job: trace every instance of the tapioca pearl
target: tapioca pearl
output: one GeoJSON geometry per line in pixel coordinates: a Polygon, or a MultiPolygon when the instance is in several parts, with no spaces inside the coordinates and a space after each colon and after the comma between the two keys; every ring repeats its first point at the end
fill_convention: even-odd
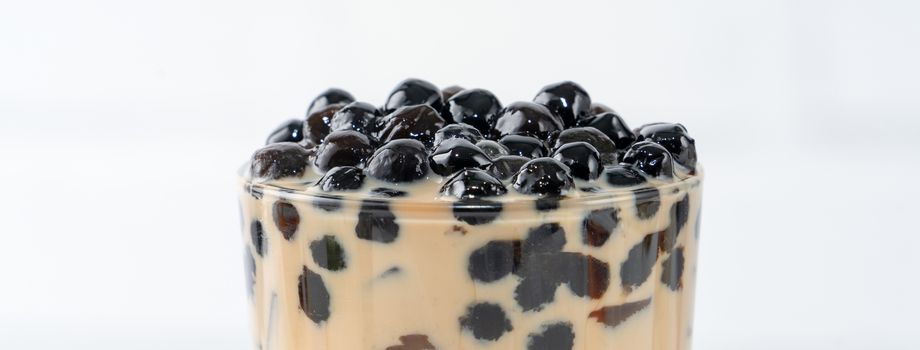
{"type": "Polygon", "coordinates": [[[525,248],[521,266],[516,274],[522,278],[515,290],[515,299],[524,311],[538,311],[554,301],[556,290],[563,284],[567,284],[573,293],[580,297],[600,298],[606,291],[609,285],[610,274],[608,265],[603,262],[592,257],[573,252],[554,252],[544,250],[529,254],[525,248]]]}
{"type": "Polygon", "coordinates": [[[358,190],[362,187],[365,180],[365,176],[362,169],[352,166],[337,166],[327,171],[317,182],[316,186],[325,192],[358,190]]]}
{"type": "Polygon", "coordinates": [[[658,233],[654,233],[645,236],[642,241],[638,243],[629,250],[627,260],[623,262],[620,268],[620,274],[622,286],[628,291],[633,288],[641,286],[648,278],[653,268],[658,256],[658,233]]]}
{"type": "Polygon", "coordinates": [[[623,187],[636,186],[647,182],[646,177],[637,169],[634,166],[621,164],[621,165],[607,167],[605,170],[604,175],[608,184],[615,187],[623,187]]]}
{"type": "Polygon", "coordinates": [[[280,200],[274,203],[272,213],[274,222],[276,226],[281,232],[283,236],[286,240],[291,240],[296,232],[297,232],[300,221],[300,216],[294,205],[289,202],[282,200],[280,200]]]}
{"type": "Polygon", "coordinates": [[[587,215],[583,221],[583,243],[587,245],[598,247],[603,246],[617,227],[619,222],[619,210],[616,208],[606,208],[592,211],[587,215]]]}
{"type": "Polygon", "coordinates": [[[253,177],[275,180],[288,177],[299,177],[304,174],[307,166],[312,155],[312,151],[297,143],[285,142],[268,145],[258,150],[253,154],[250,166],[250,172],[253,177]]]}
{"type": "Polygon", "coordinates": [[[333,271],[338,271],[346,268],[346,254],[343,248],[334,235],[326,235],[321,238],[310,243],[309,248],[314,262],[321,267],[333,271]]]}
{"type": "Polygon", "coordinates": [[[321,196],[316,196],[312,201],[312,205],[316,208],[327,212],[331,212],[338,211],[342,206],[342,197],[334,195],[323,195],[321,196]]]}
{"type": "Polygon", "coordinates": [[[668,286],[672,291],[676,291],[682,288],[683,284],[683,280],[682,280],[684,269],[684,264],[685,260],[684,255],[684,247],[679,247],[674,249],[670,256],[664,261],[662,267],[661,282],[668,286]]]}
{"type": "Polygon", "coordinates": [[[580,297],[589,297],[593,299],[598,299],[602,297],[608,289],[610,281],[610,269],[607,263],[588,255],[588,256],[577,253],[561,253],[565,260],[564,263],[568,268],[565,277],[565,282],[569,287],[573,294],[580,297]]]}
{"type": "Polygon", "coordinates": [[[489,157],[495,158],[503,156],[509,155],[510,150],[505,146],[493,140],[482,140],[478,142],[477,141],[476,146],[483,150],[489,157]]]}
{"type": "Polygon", "coordinates": [[[634,191],[636,211],[637,215],[640,219],[648,219],[654,217],[659,209],[661,202],[660,191],[655,188],[648,187],[650,188],[645,188],[634,191]]]}
{"type": "Polygon", "coordinates": [[[535,210],[543,212],[550,211],[558,209],[560,205],[560,200],[564,197],[560,196],[546,196],[538,198],[534,201],[535,205],[535,210]]]}
{"type": "Polygon", "coordinates": [[[408,195],[408,193],[404,191],[382,187],[378,187],[371,190],[370,195],[374,197],[385,198],[393,198],[404,197],[408,195]]]}
{"type": "Polygon", "coordinates": [[[685,194],[682,199],[677,202],[673,205],[671,210],[672,224],[676,230],[680,231],[688,220],[689,212],[689,196],[685,194]]]}
{"type": "Polygon", "coordinates": [[[651,303],[651,298],[633,302],[629,302],[618,305],[606,306],[593,311],[589,314],[589,318],[595,318],[598,322],[603,324],[608,327],[613,328],[621,324],[636,314],[648,307],[651,303]]]}
{"type": "Polygon", "coordinates": [[[547,223],[530,229],[523,244],[523,250],[524,254],[529,254],[559,252],[566,243],[565,230],[557,223],[547,223]]]}
{"type": "Polygon", "coordinates": [[[455,218],[460,221],[473,225],[480,225],[487,224],[495,220],[501,214],[503,207],[501,202],[475,198],[465,198],[457,201],[452,204],[452,211],[455,218]]]}
{"type": "Polygon", "coordinates": [[[355,101],[355,98],[347,91],[337,88],[329,88],[314,98],[309,105],[307,112],[308,115],[318,110],[331,105],[344,105],[355,101]]]}
{"type": "Polygon", "coordinates": [[[504,181],[509,179],[519,171],[523,165],[530,161],[530,158],[513,155],[500,155],[502,156],[497,156],[492,159],[492,163],[488,168],[489,173],[498,179],[504,181]]]}
{"type": "Polygon", "coordinates": [[[389,202],[377,200],[365,200],[362,203],[358,216],[358,220],[355,229],[356,234],[358,238],[382,243],[390,243],[398,239],[400,226],[396,221],[396,217],[391,211],[389,202]]]}
{"type": "Polygon", "coordinates": [[[671,252],[671,251],[677,243],[682,227],[686,224],[689,208],[689,198],[685,195],[681,200],[674,203],[669,212],[671,221],[668,227],[659,233],[659,250],[662,252],[671,252]]]}
{"type": "Polygon", "coordinates": [[[523,278],[515,289],[514,293],[514,297],[519,306],[526,312],[542,310],[547,304],[554,302],[556,291],[562,282],[561,277],[554,273],[547,271],[539,271],[533,268],[533,264],[524,263],[524,266],[530,266],[533,272],[525,273],[523,278]]]}
{"type": "Polygon", "coordinates": [[[512,273],[520,265],[521,257],[521,246],[520,241],[512,241],[492,241],[477,249],[472,252],[468,260],[468,271],[471,278],[476,281],[488,283],[496,281],[512,273]]]}
{"type": "Polygon", "coordinates": [[[527,350],[570,350],[573,348],[575,335],[573,329],[572,324],[567,322],[561,322],[545,326],[539,333],[531,333],[528,337],[528,341],[527,350]]]}
{"type": "Polygon", "coordinates": [[[460,92],[464,90],[466,90],[462,87],[457,85],[453,85],[446,87],[441,90],[442,98],[443,101],[447,101],[455,95],[460,92]]]}
{"type": "Polygon", "coordinates": [[[659,251],[662,253],[670,253],[677,243],[678,236],[679,234],[679,230],[677,230],[675,225],[670,225],[662,231],[658,232],[659,243],[658,244],[659,251]]]}
{"type": "Polygon", "coordinates": [[[253,220],[250,226],[250,234],[251,242],[256,252],[259,256],[263,256],[264,254],[266,237],[264,231],[262,224],[259,220],[253,220]]]}
{"type": "Polygon", "coordinates": [[[400,345],[396,345],[387,347],[386,350],[436,350],[436,348],[429,340],[428,336],[419,334],[412,334],[399,337],[400,345]]]}
{"type": "Polygon", "coordinates": [[[298,277],[298,292],[300,309],[304,312],[306,316],[316,324],[320,324],[325,321],[330,317],[330,294],[321,276],[310,270],[304,266],[302,274],[298,277]]]}
{"type": "Polygon", "coordinates": [[[251,253],[248,249],[244,249],[244,265],[245,271],[247,292],[249,296],[253,296],[255,287],[256,277],[256,265],[255,260],[251,253]]]}
{"type": "Polygon", "coordinates": [[[600,188],[595,186],[587,186],[579,188],[580,191],[587,193],[595,193],[600,192],[600,188]]]}
{"type": "Polygon", "coordinates": [[[306,144],[313,145],[317,145],[321,144],[323,140],[330,132],[330,124],[335,114],[345,106],[345,104],[332,104],[315,110],[307,115],[303,127],[303,140],[306,144]]]}
{"type": "Polygon", "coordinates": [[[459,319],[461,327],[472,334],[476,339],[488,341],[495,341],[501,338],[505,333],[513,330],[513,327],[505,312],[500,305],[491,303],[478,303],[468,307],[466,314],[459,319]]]}

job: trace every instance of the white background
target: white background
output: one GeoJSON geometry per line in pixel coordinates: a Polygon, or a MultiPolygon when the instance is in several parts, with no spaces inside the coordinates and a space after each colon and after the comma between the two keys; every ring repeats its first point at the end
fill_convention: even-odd
{"type": "Polygon", "coordinates": [[[280,1],[7,1],[0,3],[0,347],[6,349],[249,349],[234,173],[274,126],[286,118],[302,115],[312,96],[329,86],[340,86],[369,102],[380,104],[391,87],[406,76],[421,77],[438,84],[490,88],[505,102],[531,98],[542,85],[567,78],[579,82],[599,101],[615,107],[633,127],[649,121],[681,121],[693,132],[707,173],[695,337],[697,349],[919,349],[920,272],[917,183],[920,124],[918,1],[750,0],[662,1],[280,1]]]}

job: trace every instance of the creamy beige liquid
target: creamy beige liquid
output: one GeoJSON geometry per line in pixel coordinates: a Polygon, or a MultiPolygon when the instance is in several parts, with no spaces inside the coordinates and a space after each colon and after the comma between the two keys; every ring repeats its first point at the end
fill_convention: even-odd
{"type": "MultiPolygon", "coordinates": [[[[676,350],[690,348],[701,190],[699,175],[660,188],[660,207],[652,218],[639,219],[631,189],[618,189],[618,199],[587,200],[588,196],[605,197],[576,190],[555,211],[537,212],[531,198],[509,192],[503,212],[491,223],[476,226],[461,222],[453,216],[449,200],[434,201],[430,193],[437,193],[437,182],[403,187],[368,180],[364,188],[383,186],[410,191],[408,197],[391,199],[391,209],[399,226],[398,237],[389,244],[359,238],[356,233],[360,201],[345,200],[341,209],[331,212],[316,208],[310,195],[322,193],[312,187],[287,186],[306,193],[293,194],[245,182],[240,195],[246,248],[254,263],[254,283],[251,301],[257,350],[364,350],[434,349],[449,350],[480,349],[528,349],[533,337],[548,325],[562,322],[570,324],[574,337],[572,349],[676,350]],[[609,264],[609,286],[599,299],[576,296],[565,284],[556,289],[554,300],[538,311],[524,311],[514,296],[522,277],[512,274],[490,283],[472,280],[468,267],[471,252],[494,240],[524,240],[530,229],[545,223],[558,223],[565,231],[566,242],[561,251],[580,252],[609,264]],[[672,224],[672,206],[686,196],[689,203],[686,222],[677,237],[674,251],[660,252],[648,278],[637,289],[623,288],[619,272],[631,249],[650,234],[662,231],[672,224]],[[512,328],[495,340],[480,340],[460,324],[470,305],[482,302],[500,305],[512,328]],[[305,267],[322,278],[329,295],[328,319],[318,322],[310,319],[300,305],[299,281],[305,267]],[[585,215],[592,210],[613,207],[619,210],[619,222],[609,239],[600,248],[584,244],[582,237],[585,215]],[[327,235],[333,235],[344,250],[346,268],[333,272],[318,265],[311,256],[310,243],[327,235]],[[273,204],[282,199],[292,203],[301,219],[292,238],[286,241],[272,216],[273,204]],[[663,263],[678,249],[683,249],[684,264],[677,291],[662,282],[663,263]],[[618,324],[607,325],[588,315],[601,313],[600,309],[634,302],[640,307],[618,324]],[[265,238],[262,257],[256,252],[250,232],[253,220],[261,221],[265,238]]],[[[602,180],[580,186],[598,186],[603,191],[612,191],[602,180]]],[[[367,194],[345,194],[349,199],[367,194]]]]}

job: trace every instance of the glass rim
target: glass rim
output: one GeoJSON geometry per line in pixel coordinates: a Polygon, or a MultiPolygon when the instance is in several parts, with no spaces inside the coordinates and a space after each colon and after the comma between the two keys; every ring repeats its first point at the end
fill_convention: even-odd
{"type": "MultiPolygon", "coordinates": [[[[489,204],[500,203],[504,206],[526,205],[530,207],[539,200],[549,198],[556,198],[560,206],[570,203],[587,207],[620,202],[634,199],[636,193],[653,189],[657,190],[662,194],[698,187],[702,184],[704,177],[703,167],[698,165],[691,176],[676,179],[670,182],[655,184],[647,182],[640,185],[622,187],[621,189],[595,192],[587,192],[574,189],[568,193],[578,192],[578,196],[564,195],[556,197],[528,195],[488,197],[464,199],[448,196],[436,196],[420,198],[376,196],[371,193],[358,191],[327,192],[319,193],[284,187],[275,181],[256,181],[248,172],[249,161],[238,169],[237,180],[244,190],[252,194],[256,188],[261,195],[267,194],[292,201],[334,201],[338,203],[357,203],[366,207],[375,203],[385,206],[392,202],[421,211],[446,205],[452,205],[454,209],[476,210],[489,208],[489,204]]],[[[394,184],[388,189],[401,190],[399,184],[394,184]]],[[[306,188],[312,188],[316,184],[308,184],[306,188]]]]}

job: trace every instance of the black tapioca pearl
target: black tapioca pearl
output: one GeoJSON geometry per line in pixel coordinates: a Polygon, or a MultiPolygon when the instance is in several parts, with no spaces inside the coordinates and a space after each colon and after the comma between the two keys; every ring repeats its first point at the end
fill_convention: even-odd
{"type": "Polygon", "coordinates": [[[506,146],[493,140],[481,140],[475,144],[487,155],[495,160],[499,157],[509,155],[510,151],[506,146]]]}
{"type": "Polygon", "coordinates": [[[513,330],[512,325],[505,312],[498,304],[486,303],[478,303],[468,307],[466,315],[460,317],[459,321],[462,328],[472,333],[475,338],[488,341],[496,341],[506,332],[513,330]]]}
{"type": "Polygon", "coordinates": [[[637,216],[641,219],[648,219],[654,217],[658,210],[661,204],[660,191],[655,188],[648,187],[650,188],[645,188],[634,191],[637,216]]]}
{"type": "Polygon", "coordinates": [[[255,291],[256,273],[257,273],[255,260],[251,253],[248,249],[244,249],[244,266],[245,270],[246,282],[247,291],[250,296],[253,296],[255,291]]]}
{"type": "Polygon", "coordinates": [[[677,232],[681,230],[688,220],[689,212],[689,195],[684,195],[682,199],[677,202],[673,205],[671,210],[672,218],[672,223],[676,228],[677,232]]]}
{"type": "Polygon", "coordinates": [[[304,120],[300,119],[291,119],[278,126],[270,135],[267,139],[266,144],[282,142],[300,142],[303,138],[303,124],[304,120]]]}
{"type": "Polygon", "coordinates": [[[517,270],[521,260],[521,245],[520,241],[492,241],[472,252],[468,260],[468,272],[473,280],[489,283],[500,279],[517,270]]]}
{"type": "Polygon", "coordinates": [[[294,235],[297,231],[300,221],[300,216],[296,208],[290,203],[283,200],[278,200],[273,206],[272,214],[275,225],[279,229],[286,240],[291,240],[294,235]]]}
{"type": "Polygon", "coordinates": [[[587,187],[582,187],[578,189],[581,191],[587,193],[596,193],[600,192],[600,188],[593,186],[585,186],[587,187]]]}
{"type": "Polygon", "coordinates": [[[607,306],[597,310],[593,311],[589,314],[589,318],[595,318],[600,323],[612,328],[617,326],[649,306],[651,302],[651,298],[646,299],[634,302],[630,302],[619,305],[607,306]]]}
{"type": "Polygon", "coordinates": [[[387,347],[386,350],[436,350],[433,344],[429,341],[428,336],[419,334],[412,334],[399,337],[400,343],[402,344],[387,347]]]}
{"type": "Polygon", "coordinates": [[[455,95],[460,92],[464,90],[466,90],[462,87],[457,85],[453,85],[446,87],[441,90],[442,99],[443,101],[447,101],[455,95]]]}
{"type": "Polygon", "coordinates": [[[532,136],[541,139],[546,139],[551,134],[564,129],[563,125],[560,119],[554,115],[545,107],[541,105],[529,102],[514,102],[504,107],[492,121],[493,129],[493,136],[522,135],[532,136]]]}
{"type": "Polygon", "coordinates": [[[461,199],[491,197],[502,196],[508,192],[501,180],[500,180],[484,170],[472,169],[466,169],[457,173],[446,181],[439,192],[443,195],[455,197],[461,199]]]}
{"type": "Polygon", "coordinates": [[[408,194],[407,192],[383,187],[379,187],[371,190],[370,193],[371,196],[382,198],[395,198],[407,196],[408,194]]]}
{"type": "Polygon", "coordinates": [[[641,141],[633,144],[622,156],[621,163],[632,165],[640,171],[649,176],[657,179],[668,181],[672,179],[674,175],[672,157],[670,152],[660,145],[651,141],[641,141]]]}
{"type": "Polygon", "coordinates": [[[568,191],[574,188],[574,179],[569,175],[570,169],[564,163],[552,158],[539,158],[530,161],[522,166],[518,173],[512,177],[511,182],[514,189],[520,193],[527,194],[539,195],[548,197],[565,195],[568,191]]]}
{"type": "Polygon", "coordinates": [[[600,157],[600,155],[594,146],[586,142],[571,142],[560,145],[553,153],[552,157],[569,167],[570,175],[575,178],[587,181],[591,181],[597,179],[600,175],[603,168],[600,157]]]}
{"type": "Polygon", "coordinates": [[[534,228],[530,229],[526,238],[523,244],[523,250],[524,254],[550,253],[561,251],[566,242],[565,231],[558,223],[547,223],[534,228]]]}
{"type": "Polygon", "coordinates": [[[317,145],[321,144],[323,140],[330,132],[330,124],[335,114],[346,105],[342,104],[331,104],[315,110],[307,115],[303,127],[303,140],[306,144],[317,145]]]}
{"type": "Polygon", "coordinates": [[[435,85],[425,80],[410,78],[399,83],[390,93],[385,104],[385,111],[391,112],[401,107],[407,106],[420,105],[422,104],[430,106],[434,109],[439,111],[443,110],[443,102],[441,92],[435,85]]]}
{"type": "Polygon", "coordinates": [[[423,143],[412,139],[399,139],[388,142],[376,150],[374,154],[368,161],[365,170],[365,174],[373,178],[393,183],[403,183],[412,182],[423,179],[429,171],[428,151],[423,143]]]}
{"type": "Polygon", "coordinates": [[[519,135],[514,134],[510,135],[507,135],[498,140],[499,144],[505,148],[507,155],[513,155],[533,159],[547,156],[549,152],[544,142],[537,138],[524,135],[519,135]]]}
{"type": "Polygon", "coordinates": [[[331,169],[324,174],[322,178],[319,179],[316,186],[326,192],[341,191],[348,191],[360,189],[364,182],[365,176],[360,168],[349,166],[340,166],[331,169]]]}
{"type": "Polygon", "coordinates": [[[385,201],[373,200],[366,200],[362,202],[360,211],[358,215],[358,221],[355,228],[356,235],[361,239],[374,241],[382,243],[390,243],[396,240],[399,234],[399,225],[396,221],[396,217],[391,211],[389,203],[385,201]]]}
{"type": "Polygon", "coordinates": [[[492,161],[490,157],[468,140],[461,138],[452,138],[444,141],[437,145],[429,158],[430,167],[433,172],[442,176],[448,177],[464,169],[484,169],[491,165],[492,161]]]}
{"type": "Polygon", "coordinates": [[[674,247],[677,243],[679,231],[675,229],[675,225],[670,225],[662,231],[658,232],[659,243],[658,244],[659,251],[662,253],[666,253],[671,252],[674,247]]]}
{"type": "Polygon", "coordinates": [[[342,89],[336,88],[329,88],[314,98],[308,107],[307,114],[310,114],[318,110],[328,106],[341,104],[342,105],[350,103],[355,101],[355,98],[348,92],[342,89]]]}
{"type": "Polygon", "coordinates": [[[500,202],[476,198],[465,198],[457,201],[452,204],[452,210],[454,215],[457,220],[473,225],[478,225],[487,224],[495,220],[501,214],[503,206],[500,202]]]}
{"type": "MultiPolygon", "coordinates": [[[[461,138],[467,140],[472,143],[475,144],[482,140],[483,140],[483,134],[476,128],[468,124],[462,123],[457,123],[455,124],[449,124],[440,129],[435,135],[434,146],[436,149],[440,143],[449,139],[456,138],[461,138]]],[[[451,122],[450,116],[445,116],[448,122],[451,122]]]]}
{"type": "Polygon", "coordinates": [[[618,150],[625,150],[634,142],[636,137],[634,133],[626,124],[619,115],[612,111],[598,112],[595,116],[585,119],[578,123],[579,126],[592,127],[600,131],[613,141],[618,150]]]}
{"type": "Polygon", "coordinates": [[[555,115],[561,119],[566,127],[572,127],[579,121],[588,117],[591,104],[591,99],[587,92],[578,84],[570,81],[564,81],[544,86],[534,98],[534,102],[544,105],[555,115]]]}
{"type": "Polygon", "coordinates": [[[534,202],[535,209],[542,212],[555,210],[559,208],[561,199],[565,197],[561,196],[545,196],[537,198],[534,202]]]}
{"type": "Polygon", "coordinates": [[[378,132],[378,137],[382,142],[387,143],[399,139],[414,139],[420,141],[428,147],[433,146],[435,135],[445,124],[444,120],[439,114],[436,109],[428,105],[412,105],[399,108],[380,120],[381,123],[378,132]]]}
{"type": "Polygon", "coordinates": [[[333,271],[338,271],[346,268],[346,255],[344,249],[335,237],[331,235],[324,235],[321,239],[311,242],[309,246],[313,260],[320,267],[333,271]]]}
{"type": "Polygon", "coordinates": [[[253,154],[250,166],[250,171],[253,176],[275,180],[287,177],[299,177],[303,175],[312,155],[311,151],[296,143],[286,142],[282,142],[268,145],[258,150],[253,154]]]}
{"type": "MultiPolygon", "coordinates": [[[[589,115],[595,116],[599,114],[606,113],[615,113],[613,109],[610,107],[602,103],[592,103],[590,108],[589,111],[589,115]]],[[[627,130],[629,130],[628,127],[627,130]]]]}
{"type": "Polygon", "coordinates": [[[303,310],[307,317],[317,324],[324,322],[330,317],[330,295],[321,276],[313,272],[306,267],[303,267],[303,272],[298,279],[298,292],[300,308],[303,310]]]}
{"type": "Polygon", "coordinates": [[[691,170],[696,168],[697,156],[695,146],[695,140],[689,136],[686,128],[682,124],[664,123],[653,123],[638,128],[636,142],[641,142],[645,140],[649,140],[661,145],[673,155],[675,161],[691,170]]]}
{"type": "MultiPolygon", "coordinates": [[[[325,137],[322,143],[318,146],[314,160],[314,164],[319,171],[323,172],[327,172],[337,167],[359,167],[364,165],[366,161],[375,151],[372,139],[366,135],[354,130],[338,130],[330,133],[325,137]]],[[[358,183],[362,182],[364,176],[357,168],[355,172],[361,177],[358,183]]],[[[330,175],[335,176],[354,177],[354,175],[342,174],[330,175]]],[[[345,182],[356,182],[352,179],[345,182]]]]}
{"type": "Polygon", "coordinates": [[[685,260],[684,255],[684,247],[679,247],[674,249],[670,256],[663,262],[661,278],[661,282],[668,286],[672,291],[676,291],[682,288],[683,284],[682,278],[684,270],[684,264],[685,260]]]}
{"type": "Polygon", "coordinates": [[[583,242],[588,245],[598,247],[603,246],[607,241],[617,226],[619,221],[619,211],[615,208],[606,208],[592,211],[586,217],[583,222],[583,242]]]}
{"type": "MultiPolygon", "coordinates": [[[[525,268],[533,268],[532,273],[526,273],[524,278],[519,283],[514,292],[514,297],[518,304],[525,312],[542,310],[545,305],[553,302],[556,291],[562,282],[560,276],[552,271],[537,271],[534,267],[535,259],[527,259],[528,261],[524,263],[525,268]]],[[[539,266],[544,266],[549,267],[548,265],[539,264],[539,266]]]]}
{"type": "Polygon", "coordinates": [[[587,256],[576,253],[562,253],[565,260],[561,263],[567,267],[566,278],[565,282],[576,296],[583,297],[587,296],[593,299],[599,299],[604,295],[609,286],[610,278],[610,270],[608,264],[591,256],[587,256]]]}
{"type": "Polygon", "coordinates": [[[671,221],[669,226],[659,233],[659,248],[661,252],[670,252],[677,243],[682,227],[686,224],[689,210],[689,198],[685,195],[681,200],[673,204],[669,212],[671,221]]]}
{"type": "Polygon", "coordinates": [[[575,335],[572,328],[572,324],[565,322],[561,322],[545,326],[540,333],[531,333],[528,338],[527,350],[570,350],[573,348],[575,335]]]}
{"type": "Polygon", "coordinates": [[[333,212],[341,209],[342,205],[342,197],[334,195],[324,195],[320,196],[316,196],[312,201],[312,205],[316,208],[328,212],[333,212]]]}
{"type": "Polygon", "coordinates": [[[252,244],[256,252],[260,256],[264,255],[265,244],[266,238],[261,222],[258,220],[254,220],[250,226],[250,236],[252,244]]]}
{"type": "Polygon", "coordinates": [[[647,182],[646,176],[633,166],[632,165],[621,165],[614,166],[605,168],[604,176],[608,184],[615,187],[626,187],[639,185],[647,182]]]}
{"type": "Polygon", "coordinates": [[[658,253],[658,244],[659,242],[658,233],[654,233],[645,236],[642,241],[632,247],[628,253],[627,260],[623,262],[620,268],[621,283],[625,289],[630,290],[643,284],[648,278],[657,259],[658,253]]]}

